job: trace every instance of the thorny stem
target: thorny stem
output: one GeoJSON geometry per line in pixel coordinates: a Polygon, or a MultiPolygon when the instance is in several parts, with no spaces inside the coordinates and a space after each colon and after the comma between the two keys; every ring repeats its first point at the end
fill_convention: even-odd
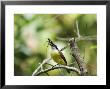
{"type": "Polygon", "coordinates": [[[82,58],[78,47],[74,39],[72,39],[68,42],[70,43],[70,47],[72,54],[72,55],[77,63],[81,72],[81,75],[86,75],[87,71],[87,69],[83,59],[83,56],[82,58]]]}

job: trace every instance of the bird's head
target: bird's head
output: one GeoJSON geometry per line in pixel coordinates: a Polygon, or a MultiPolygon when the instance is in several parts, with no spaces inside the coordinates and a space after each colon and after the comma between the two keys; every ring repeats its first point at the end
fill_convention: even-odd
{"type": "Polygon", "coordinates": [[[48,42],[47,40],[48,44],[49,45],[53,48],[51,49],[58,49],[56,45],[48,38],[48,42]]]}

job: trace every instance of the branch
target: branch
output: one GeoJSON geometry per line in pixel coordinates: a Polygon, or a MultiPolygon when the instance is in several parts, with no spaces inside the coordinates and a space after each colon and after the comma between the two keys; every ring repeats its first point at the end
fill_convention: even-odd
{"type": "Polygon", "coordinates": [[[77,35],[79,39],[81,36],[79,31],[79,27],[77,19],[76,21],[76,25],[77,35]]]}
{"type": "Polygon", "coordinates": [[[86,65],[85,65],[83,57],[82,58],[78,47],[77,44],[74,39],[71,39],[69,42],[72,55],[77,63],[81,73],[81,75],[86,75],[87,71],[86,65]]]}
{"type": "MultiPolygon", "coordinates": [[[[77,42],[82,40],[87,41],[96,41],[97,39],[97,37],[95,36],[82,36],[78,37],[75,37],[75,41],[77,42]]],[[[68,38],[57,37],[58,40],[63,41],[67,41],[67,43],[70,39],[74,39],[74,37],[68,38]]]]}
{"type": "Polygon", "coordinates": [[[84,40],[88,41],[97,40],[97,37],[95,36],[81,36],[83,37],[79,37],[75,39],[77,43],[79,41],[84,40]]]}
{"type": "Polygon", "coordinates": [[[42,63],[41,63],[39,67],[38,65],[38,68],[33,72],[32,76],[36,75],[36,74],[40,69],[43,70],[43,67],[42,66],[47,63],[50,59],[49,57],[48,59],[44,59],[42,63]]]}
{"type": "Polygon", "coordinates": [[[79,76],[80,74],[80,70],[74,67],[72,67],[61,65],[58,65],[54,66],[50,68],[43,70],[40,71],[34,74],[33,75],[33,76],[37,76],[43,73],[47,73],[47,72],[52,70],[61,68],[73,71],[77,73],[79,76]]]}

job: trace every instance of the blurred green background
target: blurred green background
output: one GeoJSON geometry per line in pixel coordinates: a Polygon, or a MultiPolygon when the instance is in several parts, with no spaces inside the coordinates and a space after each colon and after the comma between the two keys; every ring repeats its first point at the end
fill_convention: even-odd
{"type": "MultiPolygon", "coordinates": [[[[75,37],[77,37],[76,32],[76,23],[75,25],[76,20],[78,21],[79,25],[79,29],[81,36],[97,36],[97,18],[96,14],[15,14],[14,17],[14,60],[14,75],[17,76],[31,76],[33,72],[40,64],[45,59],[50,57],[50,47],[47,47],[47,38],[49,38],[57,45],[59,49],[63,48],[67,43],[67,42],[56,39],[60,37],[62,38],[75,37]]],[[[84,60],[87,65],[88,73],[89,76],[93,76],[97,75],[97,41],[79,41],[78,44],[82,57],[84,57],[84,60]]],[[[61,69],[57,70],[53,70],[47,73],[52,76],[65,76],[70,75],[68,76],[74,75],[78,75],[73,72],[69,73],[71,74],[66,73],[64,69],[61,69]]],[[[73,58],[70,54],[71,52],[69,48],[69,47],[63,51],[65,57],[68,63],[69,64],[74,63],[73,58]]],[[[54,64],[53,60],[52,59],[49,63],[54,64]]],[[[45,76],[47,74],[41,74],[45,76]]],[[[46,65],[45,67],[50,67],[46,65]]]]}

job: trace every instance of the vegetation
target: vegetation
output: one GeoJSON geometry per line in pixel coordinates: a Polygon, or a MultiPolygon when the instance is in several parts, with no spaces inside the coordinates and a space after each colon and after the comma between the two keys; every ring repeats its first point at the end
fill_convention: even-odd
{"type": "MultiPolygon", "coordinates": [[[[51,49],[51,48],[48,44],[48,38],[50,38],[59,49],[61,49],[67,45],[69,45],[68,44],[67,40],[70,38],[77,38],[78,36],[78,31],[81,38],[86,37],[87,37],[87,39],[90,37],[97,37],[97,19],[96,14],[15,14],[14,17],[14,62],[14,75],[17,76],[31,76],[36,69],[40,66],[45,59],[49,58],[51,59],[47,62],[49,63],[44,65],[43,66],[44,69],[52,67],[50,66],[52,65],[56,65],[56,64],[52,59],[50,55],[51,49]],[[77,25],[76,23],[77,20],[77,25]]],[[[80,51],[80,53],[84,60],[83,60],[87,67],[89,77],[90,76],[96,76],[97,74],[97,39],[94,40],[81,40],[77,42],[78,47],[80,51]]],[[[60,68],[58,69],[52,70],[45,73],[40,74],[40,75],[45,76],[49,75],[50,76],[78,76],[78,74],[73,71],[72,70],[69,74],[66,70],[65,72],[65,69],[60,68]]],[[[67,48],[62,51],[62,52],[65,57],[68,64],[69,65],[76,66],[77,68],[77,63],[75,62],[75,58],[72,57],[70,47],[68,46],[67,48]]]]}

